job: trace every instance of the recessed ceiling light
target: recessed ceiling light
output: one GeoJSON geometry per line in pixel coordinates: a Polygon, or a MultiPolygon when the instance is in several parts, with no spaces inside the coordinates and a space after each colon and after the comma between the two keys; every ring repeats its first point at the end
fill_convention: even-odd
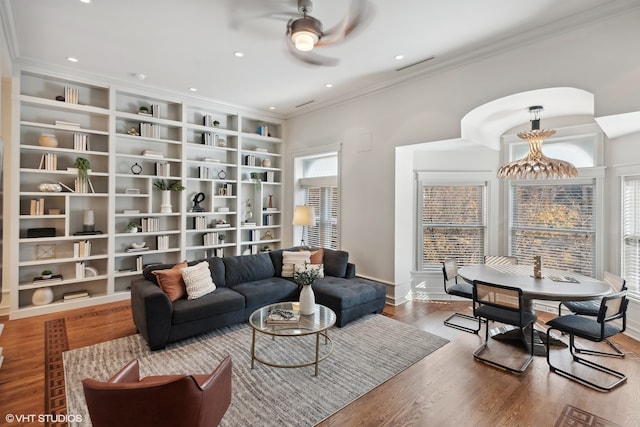
{"type": "Polygon", "coordinates": [[[329,83],[325,85],[325,87],[330,88],[334,87],[333,86],[333,84],[329,83]]]}
{"type": "Polygon", "coordinates": [[[91,0],[80,0],[81,2],[87,4],[91,3],[91,0]]]}
{"type": "Polygon", "coordinates": [[[237,57],[243,57],[244,55],[243,53],[239,51],[235,51],[234,54],[237,57]]]}
{"type": "Polygon", "coordinates": [[[138,80],[144,80],[146,79],[146,75],[142,73],[132,73],[131,75],[138,80]]]}
{"type": "Polygon", "coordinates": [[[191,91],[194,92],[198,91],[197,90],[197,88],[192,87],[188,89],[191,91]]]}
{"type": "Polygon", "coordinates": [[[67,60],[71,62],[75,62],[74,63],[78,62],[78,59],[73,57],[67,57],[67,60]]]}
{"type": "Polygon", "coordinates": [[[273,106],[270,106],[269,108],[270,110],[274,110],[277,108],[273,106]]]}
{"type": "Polygon", "coordinates": [[[398,54],[399,55],[395,55],[394,58],[394,59],[399,60],[403,59],[404,57],[404,55],[398,54]]]}

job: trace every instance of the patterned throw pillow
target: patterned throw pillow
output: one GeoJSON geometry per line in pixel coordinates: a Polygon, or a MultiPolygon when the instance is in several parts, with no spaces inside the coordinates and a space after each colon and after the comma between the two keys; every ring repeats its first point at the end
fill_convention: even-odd
{"type": "Polygon", "coordinates": [[[310,259],[311,253],[308,251],[283,251],[283,256],[282,277],[293,277],[293,273],[295,270],[295,265],[300,265],[304,267],[305,263],[310,263],[310,259]]]}
{"type": "Polygon", "coordinates": [[[184,297],[186,294],[185,284],[182,277],[181,269],[187,267],[187,263],[185,260],[184,262],[177,264],[170,269],[158,270],[151,271],[155,276],[159,286],[167,295],[172,302],[184,297]]]}
{"type": "Polygon", "coordinates": [[[211,273],[209,269],[209,265],[207,261],[203,261],[193,266],[184,268],[181,271],[184,282],[186,287],[187,299],[191,300],[199,298],[214,291],[216,287],[211,277],[211,273]]]}

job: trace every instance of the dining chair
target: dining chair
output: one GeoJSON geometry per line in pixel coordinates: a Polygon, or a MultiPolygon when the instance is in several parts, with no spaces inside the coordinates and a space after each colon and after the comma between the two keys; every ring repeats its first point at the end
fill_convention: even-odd
{"type": "Polygon", "coordinates": [[[518,327],[525,337],[528,329],[530,335],[527,345],[528,355],[519,366],[508,365],[493,357],[489,357],[484,353],[492,353],[489,349],[489,325],[487,321],[486,325],[484,343],[473,353],[474,359],[514,373],[523,373],[534,358],[534,329],[533,325],[536,319],[536,315],[525,308],[523,301],[523,292],[520,288],[501,285],[475,280],[472,285],[474,306],[474,315],[480,318],[518,327]]]}
{"type": "MultiPolygon", "coordinates": [[[[584,316],[597,317],[601,306],[601,299],[596,300],[576,301],[564,301],[559,304],[558,311],[558,316],[562,316],[562,308],[563,304],[567,308],[574,314],[584,316]]],[[[576,352],[583,354],[616,357],[624,357],[625,353],[617,346],[607,338],[603,340],[615,351],[611,352],[604,352],[580,347],[576,347],[576,352]]],[[[602,279],[610,285],[613,293],[618,293],[627,289],[625,279],[609,272],[605,272],[602,279]]],[[[622,323],[621,332],[626,331],[626,311],[621,320],[622,323]]]]}
{"type": "Polygon", "coordinates": [[[514,256],[487,255],[484,255],[484,264],[489,265],[518,265],[518,258],[514,256]]]}
{"type": "MultiPolygon", "coordinates": [[[[444,281],[444,289],[447,294],[472,300],[473,298],[473,294],[472,285],[463,281],[459,282],[458,267],[456,258],[449,258],[442,262],[442,269],[444,281]]],[[[481,327],[481,319],[474,316],[456,312],[449,316],[444,322],[445,325],[451,327],[471,333],[478,334],[481,327]],[[456,323],[452,321],[455,318],[461,318],[467,320],[477,321],[477,328],[473,328],[456,323]]]]}
{"type": "Polygon", "coordinates": [[[627,309],[628,301],[626,297],[627,290],[623,291],[603,297],[600,302],[597,318],[583,316],[575,314],[564,315],[551,320],[546,323],[549,327],[546,334],[547,346],[550,339],[551,331],[556,330],[569,335],[569,348],[573,361],[599,372],[612,376],[615,380],[609,384],[596,383],[594,379],[579,375],[577,370],[573,369],[569,370],[561,368],[551,362],[550,352],[547,353],[547,362],[551,371],[572,380],[600,391],[608,391],[618,386],[626,381],[627,375],[590,360],[578,356],[575,345],[575,336],[595,342],[600,342],[623,331],[613,321],[624,318],[627,309]]]}

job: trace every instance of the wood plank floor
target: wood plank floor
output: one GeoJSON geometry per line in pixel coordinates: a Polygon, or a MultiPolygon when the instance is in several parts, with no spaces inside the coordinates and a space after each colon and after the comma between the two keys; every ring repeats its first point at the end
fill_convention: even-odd
{"type": "MultiPolygon", "coordinates": [[[[386,307],[385,315],[450,339],[450,343],[346,407],[320,424],[324,426],[434,426],[449,425],[474,426],[554,426],[567,404],[622,426],[640,426],[640,342],[619,335],[615,340],[628,355],[623,359],[598,358],[603,362],[626,373],[629,378],[628,382],[610,393],[597,392],[549,372],[545,359],[537,356],[524,375],[513,375],[473,360],[472,353],[483,342],[481,337],[446,327],[441,322],[454,311],[470,311],[470,305],[463,303],[414,301],[397,307],[386,307]]],[[[76,348],[136,333],[127,301],[102,306],[13,321],[0,318],[5,325],[0,344],[4,349],[5,360],[0,370],[0,425],[5,425],[5,414],[45,414],[44,323],[61,317],[65,319],[69,348],[76,348]]],[[[556,349],[551,354],[561,357],[567,349],[556,349]]],[[[491,341],[495,348],[505,348],[504,344],[491,341]]],[[[541,314],[541,321],[550,318],[548,314],[541,314]]],[[[36,422],[19,425],[43,425],[36,422]]]]}

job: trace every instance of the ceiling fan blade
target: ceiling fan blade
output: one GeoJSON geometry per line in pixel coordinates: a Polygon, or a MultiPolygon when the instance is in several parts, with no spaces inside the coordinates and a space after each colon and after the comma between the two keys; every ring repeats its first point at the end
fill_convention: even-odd
{"type": "Polygon", "coordinates": [[[312,51],[304,52],[300,51],[296,49],[294,44],[289,35],[289,31],[285,36],[285,42],[288,52],[296,59],[300,61],[311,65],[322,66],[336,66],[339,62],[338,58],[333,58],[319,55],[312,51]]]}
{"type": "Polygon", "coordinates": [[[348,13],[340,23],[323,33],[323,36],[316,46],[321,46],[333,44],[341,41],[353,33],[356,29],[361,30],[369,24],[375,14],[375,7],[367,0],[352,0],[348,13]]]}

